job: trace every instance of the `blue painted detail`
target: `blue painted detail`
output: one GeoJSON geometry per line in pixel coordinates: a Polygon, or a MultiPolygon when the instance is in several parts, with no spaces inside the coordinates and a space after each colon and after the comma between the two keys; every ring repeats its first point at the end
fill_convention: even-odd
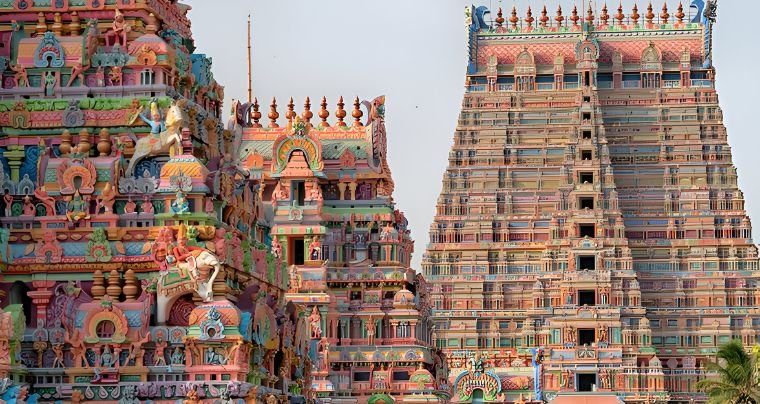
{"type": "Polygon", "coordinates": [[[75,327],[79,328],[83,328],[84,319],[87,314],[86,312],[82,311],[77,311],[74,319],[74,323],[75,327]]]}
{"type": "Polygon", "coordinates": [[[541,369],[543,360],[544,352],[544,348],[530,348],[532,355],[532,361],[534,385],[534,393],[536,401],[542,401],[541,374],[541,369]]]}
{"type": "Polygon", "coordinates": [[[144,172],[147,170],[150,174],[149,177],[160,178],[160,166],[158,161],[150,158],[141,160],[136,166],[134,172],[136,177],[142,177],[144,172]]]}
{"type": "Polygon", "coordinates": [[[477,72],[478,46],[477,38],[478,32],[482,29],[487,30],[491,28],[485,21],[485,15],[490,13],[487,7],[483,6],[476,7],[472,4],[469,8],[469,14],[472,20],[469,29],[469,62],[467,71],[469,75],[477,72]]]}
{"type": "Polygon", "coordinates": [[[63,255],[68,257],[77,256],[84,256],[85,254],[87,243],[77,242],[70,242],[66,243],[60,243],[63,250],[63,255]]]}
{"type": "Polygon", "coordinates": [[[212,59],[203,54],[191,54],[192,72],[196,79],[195,83],[202,87],[207,86],[212,83],[214,79],[213,74],[211,71],[212,59]]]}
{"type": "Polygon", "coordinates": [[[241,333],[246,341],[251,341],[252,335],[252,329],[251,324],[252,320],[251,316],[253,315],[249,312],[242,312],[241,315],[241,323],[239,329],[241,333]]]}
{"type": "Polygon", "coordinates": [[[65,60],[65,55],[64,50],[55,35],[50,31],[44,33],[43,39],[37,47],[34,54],[34,66],[40,68],[45,68],[49,67],[54,68],[60,68],[64,66],[65,60]]]}
{"type": "Polygon", "coordinates": [[[697,11],[692,18],[691,23],[698,23],[702,22],[702,17],[704,12],[705,4],[704,0],[692,0],[691,3],[690,7],[695,9],[696,7],[697,11]]]}
{"type": "Polygon", "coordinates": [[[135,327],[140,327],[142,324],[141,320],[142,312],[140,311],[125,311],[124,314],[130,328],[135,327]]]}

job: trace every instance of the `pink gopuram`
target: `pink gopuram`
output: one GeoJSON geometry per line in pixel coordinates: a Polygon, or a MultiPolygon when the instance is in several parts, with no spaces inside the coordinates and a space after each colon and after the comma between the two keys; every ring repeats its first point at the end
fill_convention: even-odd
{"type": "Polygon", "coordinates": [[[58,0],[43,2],[15,0],[0,2],[0,195],[0,402],[17,403],[248,403],[305,402],[310,368],[307,308],[285,303],[288,277],[279,273],[264,246],[264,208],[260,198],[261,178],[252,177],[231,156],[240,145],[220,120],[224,90],[213,77],[210,58],[195,52],[186,6],[173,0],[134,1],[58,0]]]}
{"type": "Polygon", "coordinates": [[[453,402],[625,402],[629,403],[704,402],[707,397],[696,390],[696,382],[706,377],[705,367],[721,345],[736,337],[750,346],[758,341],[758,260],[715,88],[712,46],[716,2],[693,0],[691,13],[681,5],[673,9],[631,11],[596,9],[551,12],[496,14],[492,24],[486,7],[467,8],[469,54],[465,95],[422,268],[431,288],[436,345],[448,354],[453,402]]]}
{"type": "Polygon", "coordinates": [[[264,121],[257,100],[249,105],[238,105],[232,110],[238,118],[233,133],[242,137],[240,148],[242,164],[252,177],[262,180],[261,192],[266,220],[271,226],[271,250],[278,272],[270,275],[289,280],[288,302],[309,308],[298,317],[309,325],[307,332],[296,331],[296,340],[308,340],[308,351],[296,351],[311,358],[310,399],[356,403],[382,404],[424,402],[445,402],[449,400],[448,375],[444,356],[431,345],[431,327],[427,283],[409,267],[413,244],[404,214],[395,208],[393,197],[394,184],[386,157],[386,135],[384,121],[384,97],[378,97],[361,108],[358,97],[348,112],[341,97],[335,112],[336,121],[328,124],[327,102],[323,97],[319,109],[313,112],[308,97],[302,113],[295,112],[292,100],[287,104],[286,123],[280,127],[275,99],[269,108],[268,121],[264,121]]]}

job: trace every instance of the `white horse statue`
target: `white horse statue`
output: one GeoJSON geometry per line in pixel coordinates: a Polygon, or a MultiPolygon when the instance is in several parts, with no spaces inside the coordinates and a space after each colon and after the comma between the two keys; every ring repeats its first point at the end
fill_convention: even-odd
{"type": "Polygon", "coordinates": [[[156,136],[152,134],[139,139],[136,143],[134,153],[125,172],[125,176],[130,176],[134,174],[134,170],[138,162],[147,157],[163,154],[168,152],[171,158],[178,154],[182,154],[182,142],[181,131],[184,120],[182,109],[175,103],[173,103],[167,113],[164,124],[166,129],[156,136]]]}
{"type": "Polygon", "coordinates": [[[175,300],[189,291],[195,291],[204,302],[213,302],[213,284],[221,269],[222,265],[217,256],[207,250],[198,250],[192,252],[185,262],[175,262],[158,278],[157,287],[158,322],[164,324],[175,300]]]}

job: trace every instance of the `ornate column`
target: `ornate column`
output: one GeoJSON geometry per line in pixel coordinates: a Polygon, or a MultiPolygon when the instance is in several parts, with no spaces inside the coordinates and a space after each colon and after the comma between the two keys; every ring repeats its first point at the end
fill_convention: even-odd
{"type": "Polygon", "coordinates": [[[357,199],[356,198],[356,192],[357,184],[356,182],[352,182],[348,184],[348,185],[351,195],[350,199],[353,200],[357,199]]]}
{"type": "Polygon", "coordinates": [[[46,324],[46,320],[47,306],[53,294],[52,288],[55,286],[55,281],[49,280],[33,280],[32,285],[35,290],[28,291],[27,294],[31,299],[36,308],[36,317],[37,321],[34,323],[39,327],[44,327],[48,328],[52,327],[52,324],[46,324]]]}
{"type": "Polygon", "coordinates": [[[9,174],[12,181],[17,182],[20,180],[19,168],[25,155],[24,146],[20,145],[9,145],[7,151],[3,153],[4,157],[8,160],[9,167],[11,172],[9,174]]]}

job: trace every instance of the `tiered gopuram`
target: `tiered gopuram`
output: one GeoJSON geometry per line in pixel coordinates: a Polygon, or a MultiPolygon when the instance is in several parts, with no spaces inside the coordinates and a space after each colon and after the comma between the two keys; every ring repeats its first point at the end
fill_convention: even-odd
{"type": "Polygon", "coordinates": [[[392,195],[394,184],[386,158],[386,135],[384,121],[384,96],[361,105],[358,98],[346,110],[342,97],[337,104],[336,121],[328,124],[327,101],[323,98],[313,111],[308,97],[302,112],[296,112],[291,98],[284,115],[288,123],[280,126],[276,100],[262,109],[257,102],[236,106],[243,135],[240,151],[242,165],[252,178],[261,181],[266,222],[271,228],[271,253],[286,265],[291,287],[286,296],[289,302],[308,306],[309,334],[298,338],[308,338],[311,363],[311,398],[326,402],[384,404],[422,402],[448,402],[447,366],[441,352],[432,347],[427,284],[409,265],[413,247],[405,215],[395,208],[392,195]]]}
{"type": "Polygon", "coordinates": [[[712,35],[716,14],[716,1],[694,0],[690,10],[684,6],[625,10],[579,10],[517,14],[498,12],[491,25],[486,7],[467,8],[469,55],[465,95],[422,268],[430,284],[437,346],[448,354],[453,402],[580,402],[578,395],[600,395],[598,402],[702,402],[706,398],[694,388],[719,346],[735,337],[754,345],[760,322],[757,255],[715,89],[715,70],[712,64],[712,35]]]}
{"type": "Polygon", "coordinates": [[[308,312],[284,301],[289,279],[280,262],[263,247],[261,180],[239,166],[237,158],[242,132],[226,130],[219,116],[224,91],[211,74],[211,59],[195,52],[187,14],[189,7],[170,0],[83,0],[27,1],[0,1],[0,186],[2,197],[0,240],[0,399],[10,402],[121,403],[216,403],[303,402],[308,388],[308,312]]]}

